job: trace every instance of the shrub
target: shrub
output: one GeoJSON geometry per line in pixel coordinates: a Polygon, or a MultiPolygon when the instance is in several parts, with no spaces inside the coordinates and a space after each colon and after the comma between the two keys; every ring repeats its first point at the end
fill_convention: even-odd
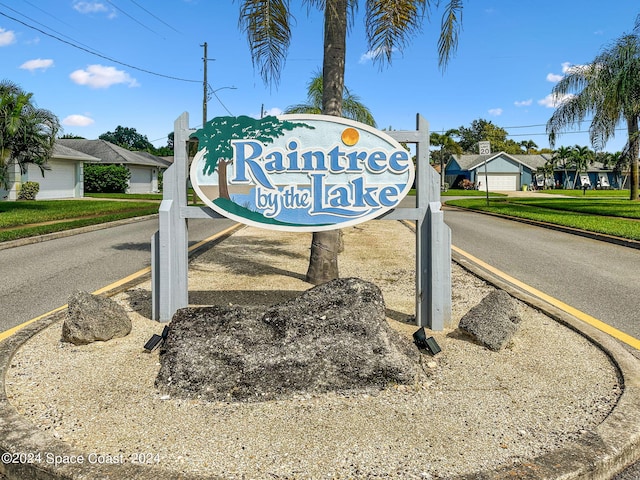
{"type": "Polygon", "coordinates": [[[128,181],[131,175],[130,171],[126,167],[121,165],[84,164],[84,188],[87,193],[125,193],[128,186],[128,181]]]}
{"type": "Polygon", "coordinates": [[[39,191],[39,184],[40,183],[36,182],[29,181],[22,184],[21,188],[18,195],[18,200],[35,200],[37,195],[39,191]]]}

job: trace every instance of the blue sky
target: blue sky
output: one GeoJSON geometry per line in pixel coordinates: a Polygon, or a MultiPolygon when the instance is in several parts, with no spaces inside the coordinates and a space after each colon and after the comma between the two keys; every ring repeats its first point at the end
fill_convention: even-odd
{"type": "MultiPolygon", "coordinates": [[[[305,101],[308,81],[322,66],[322,16],[292,0],[296,20],[288,57],[279,85],[265,85],[252,63],[245,35],[238,28],[238,1],[225,0],[0,0],[0,79],[9,79],[34,95],[35,104],[56,114],[63,124],[63,132],[91,139],[121,126],[134,128],[157,146],[163,146],[177,116],[188,111],[193,129],[202,123],[203,83],[203,42],[208,43],[208,84],[217,94],[208,102],[208,118],[230,114],[259,116],[263,105],[266,112],[276,114],[290,105],[305,101]]],[[[437,41],[441,11],[435,10],[423,30],[403,51],[394,52],[393,64],[381,68],[369,59],[362,19],[364,0],[347,40],[346,84],[372,110],[379,128],[414,129],[416,112],[427,119],[433,132],[470,125],[473,120],[483,118],[506,129],[515,141],[533,139],[540,148],[549,146],[544,126],[553,111],[547,97],[567,66],[590,62],[608,43],[632,29],[640,8],[637,0],[619,0],[605,3],[593,0],[469,0],[464,3],[463,23],[458,50],[444,73],[437,68],[437,41]]],[[[568,132],[560,137],[557,145],[589,144],[586,133],[568,132]]],[[[621,150],[626,140],[624,124],[607,146],[608,151],[621,150]]],[[[578,130],[585,131],[589,124],[583,124],[578,130]]]]}

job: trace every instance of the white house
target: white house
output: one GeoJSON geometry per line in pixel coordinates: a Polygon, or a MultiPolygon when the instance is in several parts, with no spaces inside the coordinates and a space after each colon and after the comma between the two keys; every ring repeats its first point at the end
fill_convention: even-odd
{"type": "Polygon", "coordinates": [[[146,152],[133,152],[104,140],[66,139],[58,139],[56,143],[79,151],[97,158],[102,164],[116,164],[125,166],[131,173],[127,193],[150,193],[159,191],[158,180],[158,175],[161,169],[165,169],[170,166],[170,162],[146,152]]]}
{"type": "Polygon", "coordinates": [[[45,199],[83,198],[83,163],[88,162],[98,162],[99,159],[55,142],[52,157],[47,164],[48,168],[43,173],[37,165],[29,164],[25,173],[21,173],[18,165],[12,165],[8,175],[9,179],[8,189],[0,188],[0,200],[17,200],[21,184],[30,181],[39,183],[39,190],[36,199],[45,199]]]}

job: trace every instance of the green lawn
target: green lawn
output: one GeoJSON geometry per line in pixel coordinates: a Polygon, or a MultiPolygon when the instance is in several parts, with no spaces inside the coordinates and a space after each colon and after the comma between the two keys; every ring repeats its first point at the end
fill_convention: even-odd
{"type": "Polygon", "coordinates": [[[636,240],[640,240],[640,202],[632,202],[628,200],[591,198],[587,199],[579,198],[524,198],[513,197],[501,199],[491,199],[488,207],[485,199],[467,199],[446,201],[447,205],[456,206],[544,222],[636,240]]]}
{"type": "Polygon", "coordinates": [[[60,231],[128,218],[153,214],[158,212],[159,206],[157,202],[133,202],[101,200],[52,200],[48,201],[30,201],[0,202],[0,242],[60,231]]]}
{"type": "Polygon", "coordinates": [[[559,195],[575,197],[604,197],[608,198],[613,197],[625,199],[629,199],[630,195],[630,190],[597,190],[593,189],[584,191],[579,189],[550,189],[548,190],[540,190],[537,192],[552,195],[559,195]]]}

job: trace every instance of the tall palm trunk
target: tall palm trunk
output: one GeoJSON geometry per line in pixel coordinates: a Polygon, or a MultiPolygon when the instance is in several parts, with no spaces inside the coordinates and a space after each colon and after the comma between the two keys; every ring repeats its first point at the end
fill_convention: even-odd
{"type": "MultiPolygon", "coordinates": [[[[324,49],[323,72],[323,114],[337,116],[341,116],[344,81],[346,50],[347,8],[348,0],[326,0],[324,16],[324,49]]],[[[306,277],[308,282],[316,285],[339,277],[338,260],[338,253],[342,250],[340,229],[313,233],[311,247],[310,260],[306,277]]]]}
{"type": "Polygon", "coordinates": [[[638,159],[640,148],[640,140],[638,128],[638,116],[630,116],[627,120],[628,136],[630,143],[629,156],[630,154],[630,200],[640,200],[639,195],[638,184],[640,179],[639,176],[639,159],[638,159]]]}

